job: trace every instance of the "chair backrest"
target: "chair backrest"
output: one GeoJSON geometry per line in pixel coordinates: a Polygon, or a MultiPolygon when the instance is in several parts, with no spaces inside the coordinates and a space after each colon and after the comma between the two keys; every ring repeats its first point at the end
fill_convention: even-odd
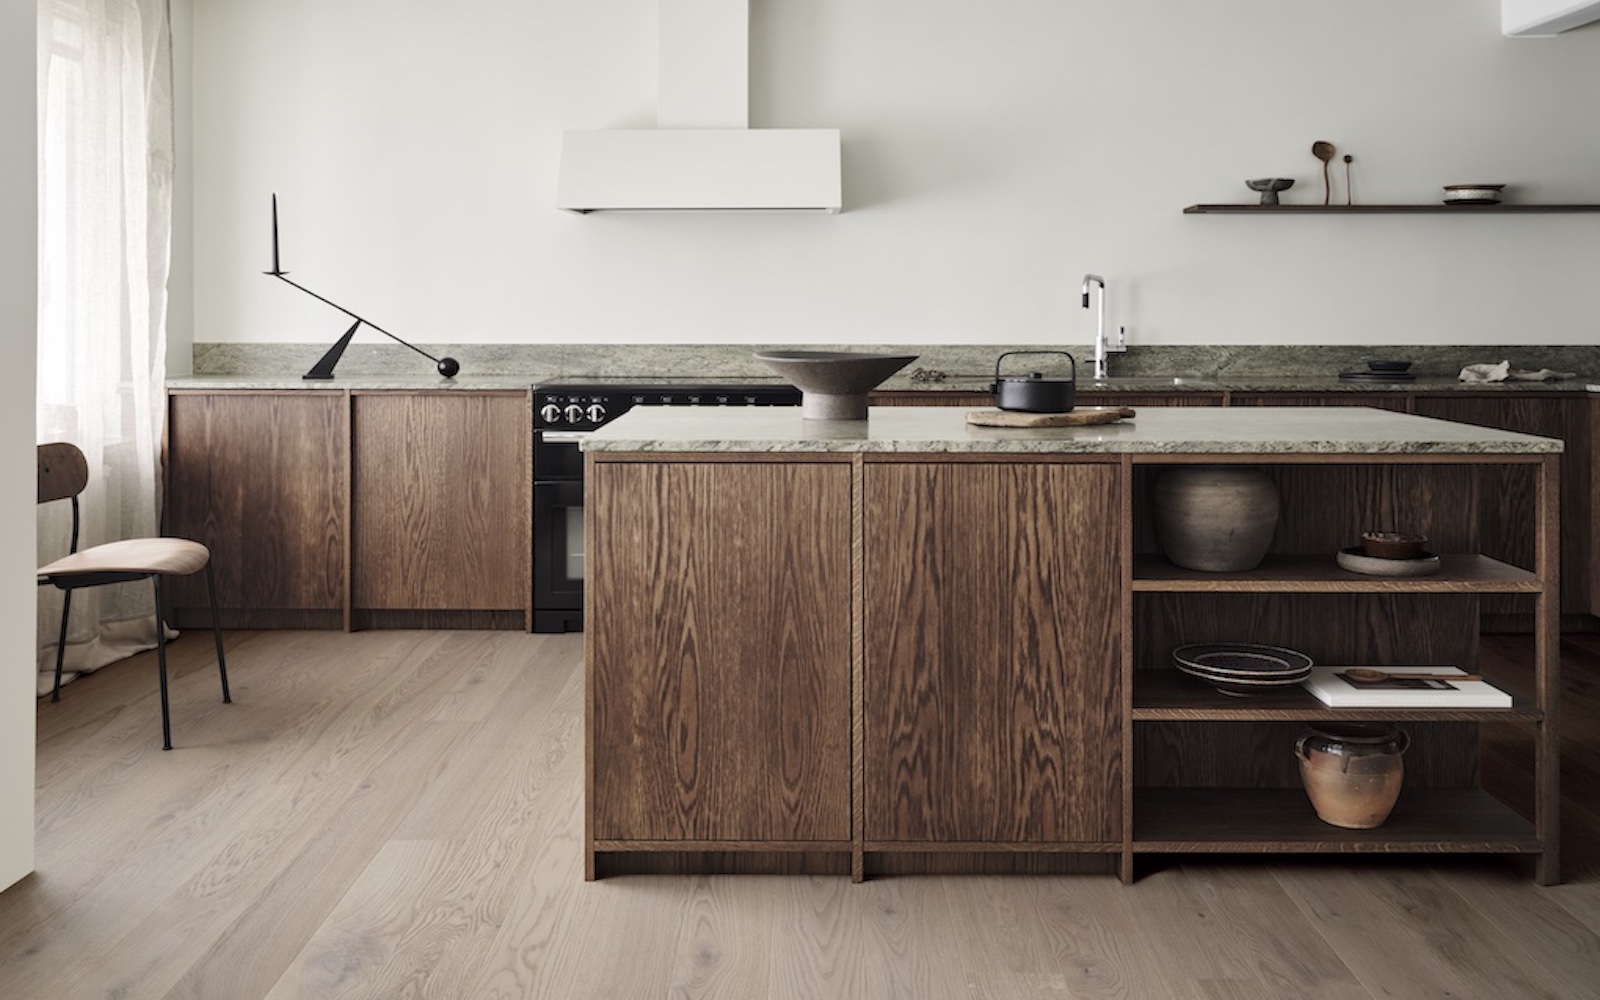
{"type": "Polygon", "coordinates": [[[65,442],[38,445],[38,504],[77,496],[85,489],[88,479],[88,467],[82,452],[73,444],[65,442]]]}

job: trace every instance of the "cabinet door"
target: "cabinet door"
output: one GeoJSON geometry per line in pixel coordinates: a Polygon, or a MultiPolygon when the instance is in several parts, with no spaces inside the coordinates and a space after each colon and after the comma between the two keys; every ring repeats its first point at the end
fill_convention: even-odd
{"type": "Polygon", "coordinates": [[[1133,393],[1081,390],[1076,395],[1076,406],[1080,408],[1096,406],[1155,407],[1206,407],[1223,405],[1222,393],[1190,391],[1133,393]]]}
{"type": "Polygon", "coordinates": [[[851,466],[844,463],[595,463],[586,477],[589,555],[586,587],[591,739],[591,832],[596,839],[771,841],[848,841],[850,837],[851,466]]]}
{"type": "Polygon", "coordinates": [[[452,390],[434,393],[357,394],[353,401],[353,603],[356,608],[385,610],[526,611],[530,601],[531,516],[530,479],[531,419],[527,392],[496,393],[452,390]]]}
{"type": "MultiPolygon", "coordinates": [[[[337,627],[342,623],[345,581],[347,466],[343,393],[329,391],[262,393],[174,393],[169,397],[165,532],[198,540],[209,546],[224,622],[235,627],[337,627]]],[[[170,591],[176,625],[208,625],[203,577],[173,579],[170,591]]]]}
{"type": "Polygon", "coordinates": [[[1401,412],[1410,412],[1412,408],[1411,395],[1387,390],[1365,392],[1269,393],[1231,393],[1229,399],[1230,406],[1356,406],[1391,410],[1401,412]]]}
{"type": "MultiPolygon", "coordinates": [[[[1588,398],[1576,393],[1556,397],[1506,392],[1492,397],[1458,396],[1418,396],[1416,414],[1561,439],[1566,444],[1561,459],[1561,607],[1566,613],[1600,613],[1590,586],[1593,503],[1591,499],[1592,435],[1588,398]]],[[[1481,510],[1480,527],[1483,553],[1529,569],[1534,565],[1534,533],[1538,512],[1532,467],[1486,466],[1482,471],[1485,481],[1480,498],[1481,510]]],[[[1530,598],[1485,598],[1484,611],[1531,611],[1530,598]]]]}
{"type": "Polygon", "coordinates": [[[970,843],[1108,842],[1120,838],[1122,607],[1124,507],[1119,466],[1105,464],[883,464],[865,468],[865,788],[867,841],[970,843]]]}

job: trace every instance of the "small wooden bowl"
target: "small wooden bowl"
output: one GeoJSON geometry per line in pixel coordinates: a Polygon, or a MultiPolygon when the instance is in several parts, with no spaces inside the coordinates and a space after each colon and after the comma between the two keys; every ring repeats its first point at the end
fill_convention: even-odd
{"type": "Polygon", "coordinates": [[[1407,532],[1383,531],[1364,532],[1361,538],[1363,552],[1369,557],[1391,559],[1414,559],[1422,556],[1428,539],[1425,535],[1407,532]]]}

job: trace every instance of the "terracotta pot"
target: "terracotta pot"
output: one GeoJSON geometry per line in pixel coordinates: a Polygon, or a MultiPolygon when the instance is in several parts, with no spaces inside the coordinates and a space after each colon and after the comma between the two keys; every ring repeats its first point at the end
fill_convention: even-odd
{"type": "Polygon", "coordinates": [[[1271,544],[1279,516],[1279,494],[1275,483],[1263,470],[1251,466],[1197,465],[1169,467],[1156,477],[1153,496],[1156,530],[1163,551],[1176,566],[1212,572],[1238,572],[1253,569],[1261,562],[1271,544]]]}
{"type": "Polygon", "coordinates": [[[1380,725],[1353,723],[1314,726],[1295,743],[1302,783],[1320,819],[1331,825],[1351,829],[1372,829],[1384,823],[1395,805],[1403,783],[1403,755],[1409,744],[1409,736],[1397,728],[1380,725]]]}

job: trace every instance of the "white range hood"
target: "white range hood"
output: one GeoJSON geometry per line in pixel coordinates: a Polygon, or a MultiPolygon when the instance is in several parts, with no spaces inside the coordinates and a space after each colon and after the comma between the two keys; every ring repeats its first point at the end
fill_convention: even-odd
{"type": "Polygon", "coordinates": [[[574,131],[564,133],[556,200],[557,207],[580,213],[599,211],[783,211],[838,212],[842,205],[840,135],[837,129],[752,129],[748,127],[748,0],[660,0],[660,79],[657,129],[574,131]]]}
{"type": "Polygon", "coordinates": [[[1502,0],[1502,33],[1509,37],[1548,37],[1595,21],[1600,20],[1600,0],[1502,0]]]}

